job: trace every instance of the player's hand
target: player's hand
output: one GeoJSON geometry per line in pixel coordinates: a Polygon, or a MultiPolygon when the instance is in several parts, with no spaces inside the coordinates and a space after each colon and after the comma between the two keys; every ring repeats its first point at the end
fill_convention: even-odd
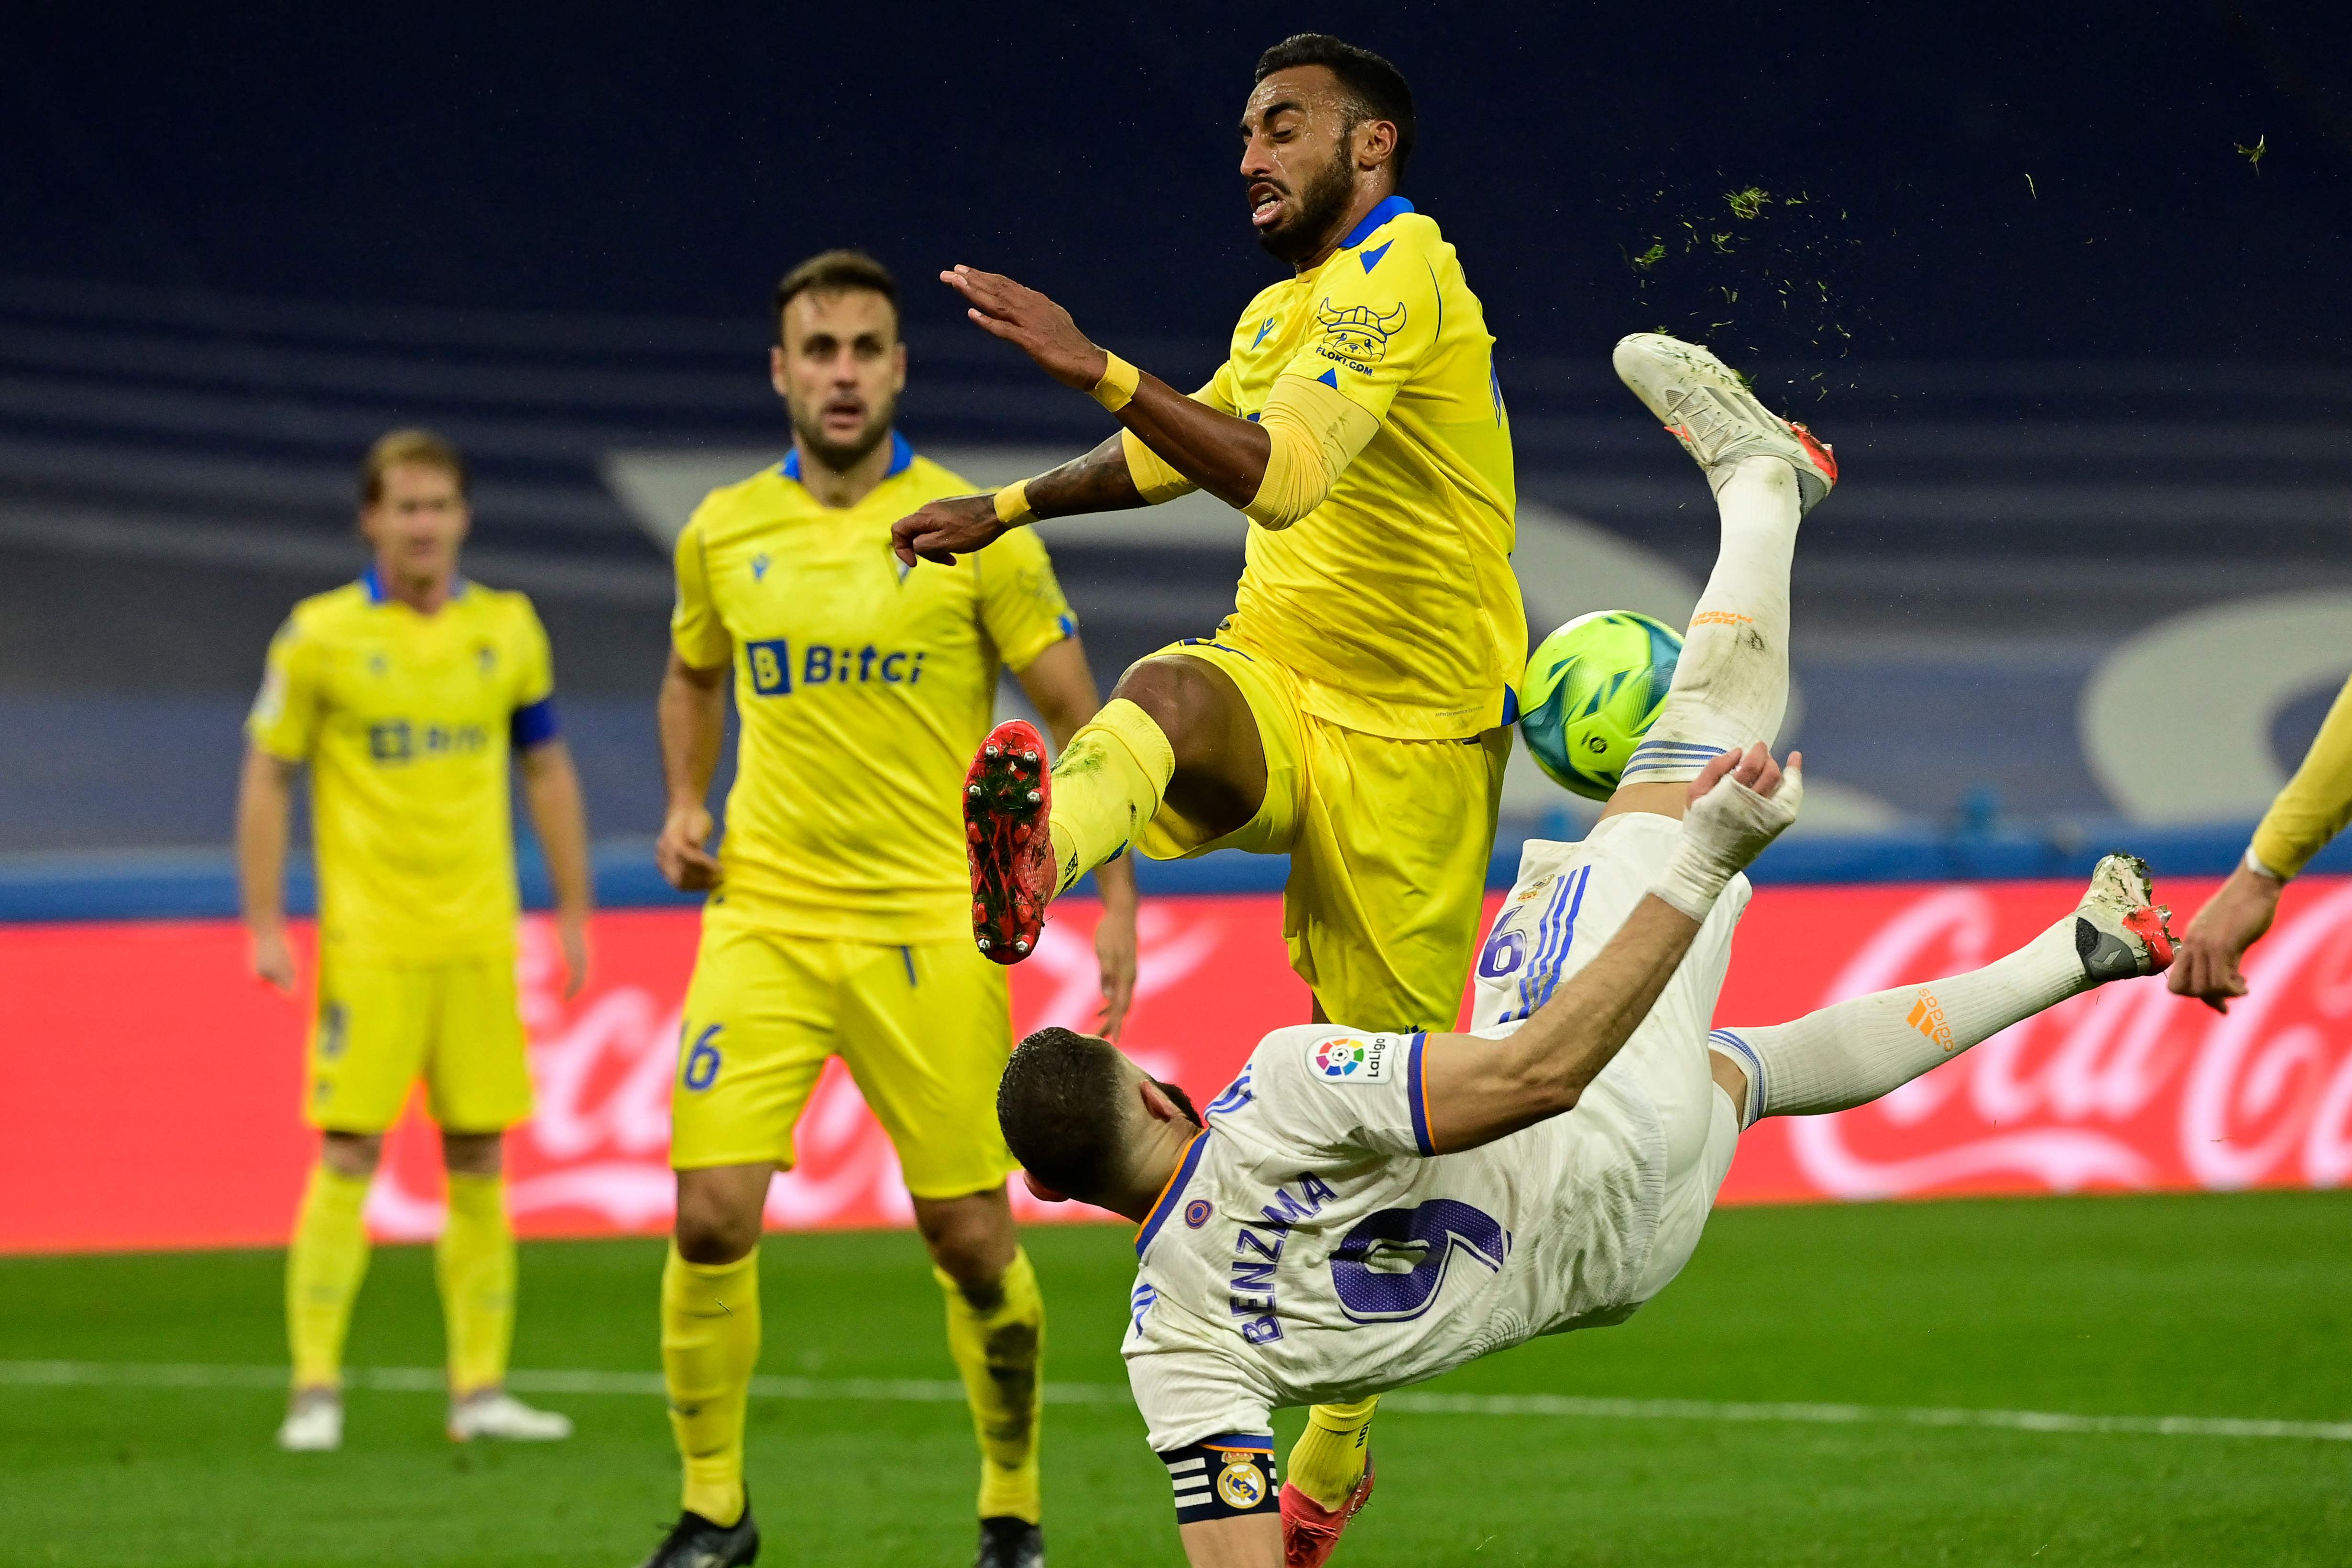
{"type": "Polygon", "coordinates": [[[940,274],[940,279],[967,300],[969,319],[991,334],[1018,345],[1046,373],[1065,384],[1079,390],[1091,390],[1108,370],[1108,353],[1087,338],[1066,310],[1045,296],[1006,277],[960,266],[940,274]]]}
{"type": "Polygon", "coordinates": [[[1801,773],[1801,752],[1791,752],[1784,771],[1762,742],[1756,742],[1744,751],[1727,751],[1710,761],[1689,786],[1688,804],[1696,805],[1724,776],[1730,776],[1757,794],[1769,798],[1776,795],[1786,773],[1801,773]]]}
{"type": "Polygon", "coordinates": [[[718,885],[719,865],[705,847],[714,826],[709,809],[698,805],[671,808],[656,842],[655,853],[658,868],[667,882],[680,891],[705,891],[718,885]]]}
{"type": "Polygon", "coordinates": [[[1802,799],[1801,752],[1791,752],[1784,770],[1760,741],[1742,751],[1724,752],[1709,762],[1690,785],[1685,824],[1686,838],[1705,839],[1733,870],[1743,869],[1794,820],[1802,799]],[[1738,789],[1721,788],[1727,780],[1738,789]]]}
{"type": "Polygon", "coordinates": [[[1116,1043],[1132,1005],[1139,969],[1136,904],[1130,899],[1123,904],[1107,903],[1096,926],[1094,941],[1098,963],[1103,1001],[1097,1031],[1104,1039],[1116,1043]]]}
{"type": "Polygon", "coordinates": [[[998,518],[993,493],[947,498],[932,501],[892,525],[892,548],[903,565],[911,569],[919,559],[951,565],[958,555],[975,552],[1006,531],[1006,525],[998,518]]]}
{"type": "Polygon", "coordinates": [[[2244,953],[2271,927],[2285,883],[2240,866],[2199,911],[2179,939],[2178,958],[2168,973],[2168,985],[2173,993],[2198,998],[2217,1012],[2227,1013],[2228,1000],[2246,994],[2248,987],[2240,966],[2244,953]]]}
{"type": "Polygon", "coordinates": [[[566,912],[559,914],[559,936],[566,970],[566,981],[562,997],[568,1002],[577,996],[587,984],[592,969],[592,952],[588,915],[584,912],[566,912]]]}
{"type": "Polygon", "coordinates": [[[295,988],[299,973],[296,962],[283,929],[253,932],[251,943],[251,967],[256,977],[273,989],[290,995],[295,988]]]}

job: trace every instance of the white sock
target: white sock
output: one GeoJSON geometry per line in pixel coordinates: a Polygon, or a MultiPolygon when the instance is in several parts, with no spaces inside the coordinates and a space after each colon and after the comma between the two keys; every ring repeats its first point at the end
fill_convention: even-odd
{"type": "Polygon", "coordinates": [[[1623,784],[1689,781],[1717,754],[1775,737],[1785,711],[1789,688],[1790,575],[1801,510],[1795,470],[1779,457],[1755,456],[1739,461],[1717,494],[1723,534],[1718,557],[1694,614],[1668,695],[1658,718],[1623,771],[1623,784]]]}
{"type": "Polygon", "coordinates": [[[1919,985],[1891,990],[1845,1001],[1780,1026],[1716,1029],[1709,1045],[1746,1068],[1751,1089],[1741,1117],[1743,1129],[1765,1115],[1816,1114],[1844,1110],[1875,1100],[2018,1022],[2093,987],[2076,947],[2075,915],[2070,913],[2021,949],[1976,971],[1919,985]]]}

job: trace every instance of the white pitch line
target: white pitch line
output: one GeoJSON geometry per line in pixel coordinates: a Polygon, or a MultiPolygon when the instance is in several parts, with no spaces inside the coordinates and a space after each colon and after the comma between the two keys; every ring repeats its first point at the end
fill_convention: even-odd
{"type": "MultiPolygon", "coordinates": [[[[2169,1415],[2107,1415],[2032,1411],[1801,1403],[1746,1403],[1547,1395],[1482,1395],[1404,1392],[1384,1397],[1383,1411],[1414,1414],[1738,1424],[1886,1425],[1994,1429],[2044,1433],[2352,1442],[2352,1423],[2169,1415]]],[[[285,1367],[204,1363],[116,1363],[57,1361],[0,1362],[0,1386],[284,1389],[289,1378],[285,1367]]],[[[963,1384],[950,1380],[818,1379],[757,1375],[750,1391],[757,1397],[805,1402],[963,1404],[963,1384]]],[[[591,1370],[515,1370],[506,1381],[515,1391],[538,1394],[661,1396],[665,1388],[660,1373],[591,1370]]],[[[349,1368],[346,1385],[376,1391],[440,1393],[446,1387],[443,1369],[422,1367],[349,1368]]],[[[1125,1405],[1129,1391],[1118,1384],[1047,1383],[1045,1402],[1068,1405],[1125,1405]]]]}

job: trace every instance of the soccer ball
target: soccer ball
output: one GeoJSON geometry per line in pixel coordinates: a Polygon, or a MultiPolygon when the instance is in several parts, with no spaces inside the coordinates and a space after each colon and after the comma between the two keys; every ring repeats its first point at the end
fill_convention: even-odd
{"type": "Polygon", "coordinates": [[[1601,611],[1580,616],[1550,633],[1531,654],[1520,688],[1521,733],[1538,765],[1555,782],[1587,799],[1606,800],[1614,790],[1635,748],[1654,722],[1667,694],[1684,641],[1675,630],[1653,617],[1629,611],[1601,611]]]}

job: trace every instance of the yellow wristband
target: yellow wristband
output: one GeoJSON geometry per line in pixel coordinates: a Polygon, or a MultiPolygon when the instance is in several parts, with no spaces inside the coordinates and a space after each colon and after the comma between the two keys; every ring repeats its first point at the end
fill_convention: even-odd
{"type": "Polygon", "coordinates": [[[1116,413],[1131,401],[1139,384],[1140,371],[1116,354],[1107,353],[1107,369],[1089,394],[1107,410],[1116,413]]]}
{"type": "Polygon", "coordinates": [[[994,509],[998,520],[1008,526],[1016,526],[1034,521],[1036,515],[1026,496],[1027,479],[1023,479],[997,491],[994,496],[994,509]]]}

